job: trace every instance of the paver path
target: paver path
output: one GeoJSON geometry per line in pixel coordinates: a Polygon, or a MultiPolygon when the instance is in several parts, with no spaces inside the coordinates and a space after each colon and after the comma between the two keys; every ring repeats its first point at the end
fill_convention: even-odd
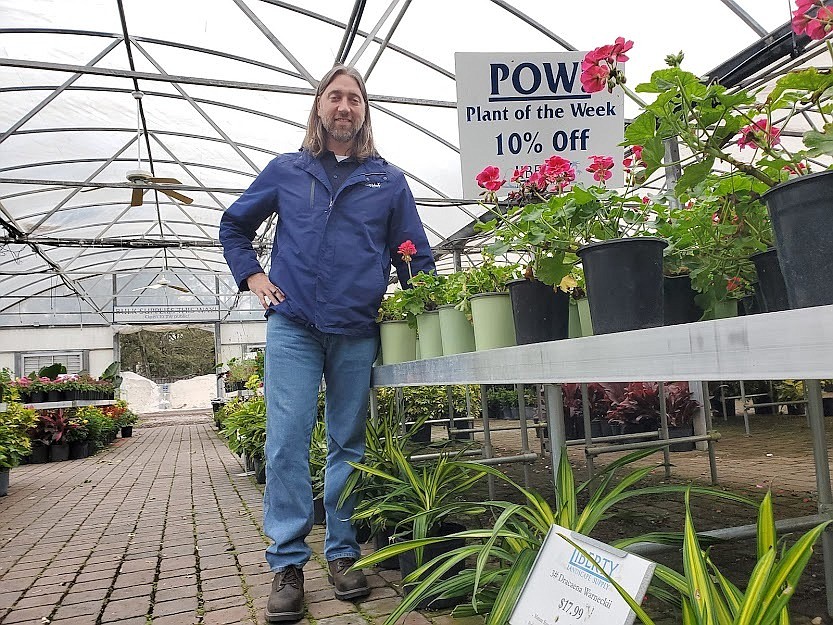
{"type": "MultiPolygon", "coordinates": [[[[263,553],[267,543],[261,532],[262,492],[212,428],[210,414],[192,412],[148,417],[131,439],[120,439],[98,455],[84,460],[17,467],[12,471],[9,495],[0,500],[0,624],[169,625],[260,623],[272,576],[265,564],[263,553]]],[[[774,419],[755,423],[753,438],[743,437],[739,424],[715,423],[726,435],[717,448],[721,481],[745,488],[773,486],[795,494],[815,491],[808,429],[803,419],[774,419]]],[[[369,571],[372,595],[359,604],[335,601],[323,565],[323,529],[317,527],[308,539],[316,554],[305,570],[308,615],[301,625],[380,625],[399,603],[396,571],[369,571]]],[[[707,480],[709,466],[704,452],[673,455],[676,476],[707,480]]],[[[452,625],[447,613],[409,614],[407,625],[452,625]]],[[[519,450],[518,431],[494,433],[495,445],[504,453],[519,450]]],[[[576,465],[582,465],[581,449],[569,452],[576,465]]],[[[548,471],[547,458],[535,465],[535,471],[548,471]]],[[[815,511],[812,501],[805,498],[806,514],[815,511]]],[[[462,620],[454,625],[473,625],[462,620]]]]}
{"type": "MultiPolygon", "coordinates": [[[[0,500],[0,621],[3,625],[59,623],[63,625],[93,625],[117,622],[121,625],[164,625],[260,623],[272,578],[263,558],[267,542],[261,533],[262,493],[213,430],[207,414],[202,420],[190,418],[188,424],[135,428],[133,438],[121,439],[94,457],[83,460],[17,467],[12,471],[9,495],[0,500]]],[[[398,605],[397,591],[388,584],[398,580],[398,572],[370,573],[372,594],[359,605],[335,600],[323,566],[323,529],[316,528],[308,541],[317,553],[304,572],[309,617],[301,625],[376,625],[398,605]]],[[[409,625],[431,625],[427,618],[415,613],[408,618],[409,625]]]]}

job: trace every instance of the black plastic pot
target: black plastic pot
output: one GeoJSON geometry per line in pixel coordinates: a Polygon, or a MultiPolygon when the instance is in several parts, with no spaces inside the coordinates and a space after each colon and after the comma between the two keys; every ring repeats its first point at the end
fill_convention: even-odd
{"type": "Polygon", "coordinates": [[[754,264],[757,272],[759,288],[765,312],[772,312],[786,310],[790,308],[784,279],[781,269],[776,248],[771,248],[766,251],[753,254],[750,258],[754,264]]]}
{"type": "MultiPolygon", "coordinates": [[[[377,551],[389,545],[393,530],[389,528],[385,528],[373,536],[373,542],[374,550],[377,551]]],[[[399,570],[399,556],[392,556],[376,564],[376,567],[385,570],[399,570]]]]}
{"type": "MultiPolygon", "coordinates": [[[[687,437],[694,435],[694,429],[693,424],[687,424],[689,425],[678,427],[669,427],[668,430],[669,439],[687,437]]],[[[669,451],[674,452],[685,452],[695,450],[696,446],[694,442],[682,442],[669,445],[669,451]]]]}
{"type": "Polygon", "coordinates": [[[414,428],[414,424],[409,424],[405,426],[409,432],[413,432],[410,437],[410,440],[415,443],[422,443],[426,444],[431,442],[432,431],[431,430],[431,423],[425,423],[417,429],[414,428]]]}
{"type": "Polygon", "coordinates": [[[569,305],[569,295],[559,289],[555,289],[538,280],[517,279],[507,283],[512,307],[517,345],[564,339],[568,337],[569,305]]]}
{"type": "Polygon", "coordinates": [[[264,459],[255,457],[254,460],[254,466],[255,480],[257,484],[266,484],[266,463],[264,459]]]}
{"type": "MultiPolygon", "coordinates": [[[[426,563],[440,555],[465,546],[465,540],[461,538],[455,538],[427,545],[423,549],[422,564],[426,563]]],[[[427,600],[420,601],[415,608],[419,610],[428,608],[433,609],[445,609],[456,605],[465,600],[464,596],[455,598],[427,600]]],[[[414,550],[399,554],[399,567],[403,578],[416,570],[417,566],[414,550]]],[[[466,530],[464,526],[454,523],[444,523],[435,536],[445,536],[466,530]]],[[[446,580],[456,575],[465,568],[465,562],[460,561],[440,576],[439,580],[446,580]]],[[[419,582],[404,586],[406,597],[419,582]]],[[[432,571],[428,570],[425,574],[427,576],[432,571]]]]}
{"type": "Polygon", "coordinates": [[[0,470],[0,497],[7,495],[9,486],[10,476],[10,469],[6,468],[0,470]]]}
{"type": "Polygon", "coordinates": [[[29,458],[30,463],[35,464],[44,463],[49,462],[49,447],[41,443],[33,443],[29,458]]]}
{"type": "Polygon", "coordinates": [[[31,392],[30,391],[29,400],[32,403],[42,403],[46,401],[46,394],[42,391],[35,391],[31,392]]]}
{"type": "Polygon", "coordinates": [[[664,326],[696,322],[702,317],[703,311],[695,302],[696,293],[691,285],[690,275],[665,276],[663,282],[664,326]]]}
{"type": "Polygon", "coordinates": [[[582,261],[586,280],[594,334],[603,334],[654,327],[663,326],[663,287],[662,258],[667,242],[656,237],[636,237],[611,240],[588,244],[580,248],[577,252],[582,261]]]}
{"type": "Polygon", "coordinates": [[[792,309],[833,304],[833,171],[824,171],[817,173],[798,177],[775,186],[765,193],[763,198],[769,210],[780,265],[786,287],[788,301],[792,309]]]}
{"type": "Polygon", "coordinates": [[[73,442],[69,444],[69,459],[76,460],[85,458],[89,456],[89,441],[79,441],[77,442],[73,442]]]}
{"type": "Polygon", "coordinates": [[[69,459],[69,443],[54,444],[54,443],[49,446],[49,460],[52,462],[65,461],[69,459]]]}
{"type": "Polygon", "coordinates": [[[123,438],[127,438],[132,437],[133,427],[134,426],[125,426],[121,427],[121,437],[123,438]]]}
{"type": "Polygon", "coordinates": [[[323,496],[313,499],[313,525],[326,525],[326,513],[323,500],[323,496]]]}
{"type": "MultiPolygon", "coordinates": [[[[464,418],[454,418],[453,425],[454,429],[472,429],[474,426],[474,421],[464,418]]],[[[473,440],[473,432],[455,432],[452,434],[453,440],[473,440]]]]}
{"type": "Polygon", "coordinates": [[[61,391],[55,390],[51,390],[47,392],[46,401],[49,402],[57,402],[62,401],[63,395],[61,391]]]}
{"type": "Polygon", "coordinates": [[[772,403],[773,399],[769,394],[765,394],[760,396],[752,398],[753,403],[754,407],[754,411],[756,415],[769,415],[774,414],[774,406],[761,406],[757,404],[763,404],[772,403]]]}
{"type": "Polygon", "coordinates": [[[826,397],[822,399],[822,403],[823,415],[828,416],[833,416],[833,397],[826,397]]]}

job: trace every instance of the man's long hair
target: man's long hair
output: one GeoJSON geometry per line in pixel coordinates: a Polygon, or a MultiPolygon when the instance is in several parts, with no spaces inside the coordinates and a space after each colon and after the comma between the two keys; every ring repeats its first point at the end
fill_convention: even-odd
{"type": "Polygon", "coordinates": [[[338,64],[328,71],[319,83],[310,113],[306,134],[303,143],[303,148],[310,152],[313,156],[318,157],[327,149],[327,132],[317,112],[319,99],[332,81],[338,76],[343,74],[352,78],[358,83],[364,102],[364,121],[353,141],[352,156],[361,161],[378,156],[373,139],[368,98],[366,88],[361,74],[353,68],[338,64]]]}

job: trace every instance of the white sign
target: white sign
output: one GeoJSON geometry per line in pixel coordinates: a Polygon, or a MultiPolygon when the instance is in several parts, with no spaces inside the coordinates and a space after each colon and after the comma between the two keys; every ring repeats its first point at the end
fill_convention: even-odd
{"type": "Polygon", "coordinates": [[[600,568],[625,589],[637,603],[641,603],[653,573],[654,563],[636,555],[625,552],[554,524],[544,542],[509,621],[510,625],[562,625],[568,623],[578,623],[592,625],[632,625],[636,616],[616,589],[601,572],[600,568]],[[561,536],[567,537],[593,558],[594,563],[561,536]]]}
{"type": "Polygon", "coordinates": [[[588,94],[582,88],[580,80],[583,52],[546,53],[459,53],[455,55],[458,118],[464,198],[476,198],[484,190],[477,185],[475,178],[487,165],[498,166],[508,185],[503,188],[507,193],[518,186],[509,182],[515,169],[530,166],[533,171],[551,156],[558,155],[572,162],[576,170],[576,181],[588,185],[596,183],[587,171],[591,156],[610,156],[614,159],[613,177],[606,182],[609,187],[617,187],[623,184],[623,154],[624,116],[622,89],[588,94]]]}
{"type": "Polygon", "coordinates": [[[219,321],[219,305],[193,306],[179,306],[175,305],[167,306],[161,305],[159,306],[115,306],[113,310],[114,323],[153,323],[177,321],[195,322],[200,321],[219,321]]]}

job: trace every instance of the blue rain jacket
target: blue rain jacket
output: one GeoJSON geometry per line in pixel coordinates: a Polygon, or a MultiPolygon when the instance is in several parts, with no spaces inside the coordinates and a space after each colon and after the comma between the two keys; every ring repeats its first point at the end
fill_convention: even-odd
{"type": "Polygon", "coordinates": [[[360,164],[334,195],[328,177],[321,163],[305,151],[277,156],[272,160],[251,185],[224,213],[220,222],[219,237],[224,249],[224,256],[241,291],[248,290],[246,278],[263,271],[252,245],[258,227],[274,213],[278,218],[268,278],[284,292],[286,299],[269,310],[324,332],[357,336],[373,336],[377,331],[375,320],[382,297],[387,289],[392,261],[404,289],[409,275],[407,266],[396,251],[402,242],[410,239],[418,250],[411,262],[412,273],[434,271],[433,257],[412,195],[402,172],[381,158],[371,158],[360,164]]]}

